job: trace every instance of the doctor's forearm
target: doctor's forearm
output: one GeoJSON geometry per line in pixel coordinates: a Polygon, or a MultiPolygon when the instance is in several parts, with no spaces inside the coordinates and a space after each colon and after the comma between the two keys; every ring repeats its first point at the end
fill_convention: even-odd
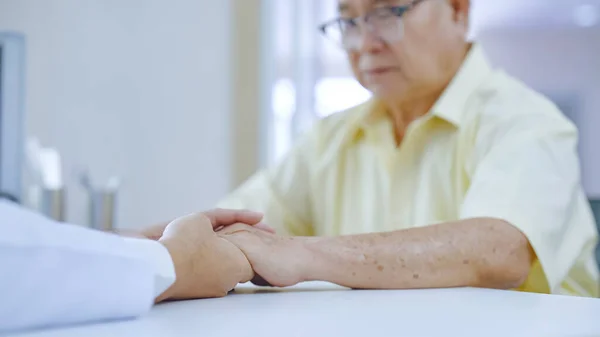
{"type": "Polygon", "coordinates": [[[72,324],[137,317],[149,311],[153,296],[154,274],[148,263],[114,254],[106,254],[73,250],[68,247],[39,247],[33,250],[28,247],[0,246],[0,265],[5,267],[0,284],[0,332],[5,331],[72,324]]]}
{"type": "Polygon", "coordinates": [[[503,221],[494,219],[474,219],[387,233],[380,233],[328,238],[306,238],[306,247],[310,257],[306,279],[327,281],[353,288],[375,288],[398,289],[470,286],[507,289],[517,287],[524,282],[528,274],[532,256],[528,242],[524,235],[511,225],[503,221]]]}

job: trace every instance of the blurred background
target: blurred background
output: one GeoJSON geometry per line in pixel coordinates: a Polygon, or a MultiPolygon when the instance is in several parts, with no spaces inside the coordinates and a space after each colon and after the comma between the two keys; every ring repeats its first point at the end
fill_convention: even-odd
{"type": "MultiPolygon", "coordinates": [[[[1,187],[30,202],[33,176],[20,168],[15,147],[30,149],[32,144],[53,148],[60,156],[60,181],[55,183],[65,189],[64,220],[84,225],[89,223],[89,196],[80,178],[86,172],[94,185],[117,185],[118,194],[114,225],[121,228],[138,228],[196,210],[205,210],[259,168],[271,164],[286,153],[295,137],[318,119],[366,100],[370,94],[353,80],[343,53],[317,33],[317,24],[335,16],[335,0],[0,0],[0,129],[1,187]]],[[[550,97],[579,127],[583,185],[590,198],[600,198],[600,58],[600,0],[473,0],[472,38],[482,43],[493,63],[550,97]]]]}

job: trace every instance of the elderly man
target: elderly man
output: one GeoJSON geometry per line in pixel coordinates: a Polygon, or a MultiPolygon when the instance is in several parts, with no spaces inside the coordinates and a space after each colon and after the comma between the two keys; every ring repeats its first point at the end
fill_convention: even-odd
{"type": "Polygon", "coordinates": [[[266,222],[280,230],[277,236],[245,226],[230,227],[219,233],[244,251],[256,273],[274,286],[288,286],[306,280],[323,280],[354,288],[415,288],[471,286],[587,296],[597,296],[598,271],[592,254],[598,235],[581,184],[576,146],[577,130],[550,101],[504,73],[490,67],[480,46],[467,43],[470,0],[417,0],[413,1],[339,0],[340,17],[322,26],[323,33],[336,38],[347,52],[355,77],[375,97],[369,102],[319,121],[277,166],[258,173],[219,205],[223,207],[252,209],[266,213],[266,222]]]}

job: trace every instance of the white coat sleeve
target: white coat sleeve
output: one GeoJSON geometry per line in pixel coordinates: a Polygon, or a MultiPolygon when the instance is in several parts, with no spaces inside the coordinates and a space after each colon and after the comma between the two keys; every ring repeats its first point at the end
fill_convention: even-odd
{"type": "Polygon", "coordinates": [[[148,240],[125,238],[76,226],[58,223],[9,202],[0,201],[0,332],[48,327],[108,320],[134,318],[146,313],[154,303],[154,299],[170,286],[175,280],[173,263],[167,250],[160,243],[148,240]]]}

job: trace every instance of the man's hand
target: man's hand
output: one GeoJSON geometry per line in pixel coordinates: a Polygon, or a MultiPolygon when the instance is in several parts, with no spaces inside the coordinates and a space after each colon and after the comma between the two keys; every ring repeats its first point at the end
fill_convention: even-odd
{"type": "Polygon", "coordinates": [[[210,212],[194,214],[180,218],[172,222],[165,227],[159,240],[168,250],[171,256],[175,267],[176,279],[174,285],[158,298],[157,302],[169,299],[192,299],[224,296],[238,284],[249,281],[255,275],[246,257],[235,245],[216,235],[215,229],[242,221],[251,224],[258,224],[263,216],[258,212],[215,210],[210,212]]]}
{"type": "Polygon", "coordinates": [[[303,237],[284,237],[256,229],[256,228],[245,225],[235,225],[225,228],[217,233],[219,236],[225,239],[241,249],[250,262],[251,265],[258,278],[253,280],[253,282],[262,285],[266,285],[264,281],[270,285],[278,287],[283,287],[292,286],[298,283],[305,281],[305,267],[311,262],[309,254],[303,247],[303,237]]]}

